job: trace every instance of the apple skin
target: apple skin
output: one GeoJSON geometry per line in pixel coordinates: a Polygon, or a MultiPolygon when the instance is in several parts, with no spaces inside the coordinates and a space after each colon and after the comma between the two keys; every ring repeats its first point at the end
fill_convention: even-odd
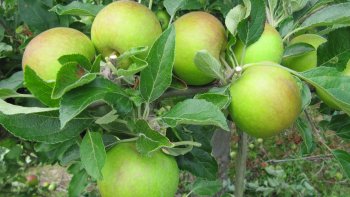
{"type": "MultiPolygon", "coordinates": [[[[320,99],[327,105],[331,108],[337,110],[341,110],[341,109],[326,92],[320,89],[316,89],[316,92],[320,99]]],[[[346,76],[350,76],[350,59],[347,64],[345,69],[344,69],[342,73],[346,76]]]]}
{"type": "Polygon", "coordinates": [[[317,66],[317,49],[319,46],[327,41],[325,38],[316,34],[303,34],[292,39],[289,44],[290,45],[298,43],[306,43],[312,45],[316,50],[307,53],[297,57],[291,57],[284,60],[283,61],[283,65],[287,67],[296,71],[301,72],[314,68],[317,66]]]}
{"type": "Polygon", "coordinates": [[[230,107],[230,115],[238,127],[243,131],[255,137],[262,138],[269,137],[277,134],[292,125],[301,111],[301,94],[296,81],[290,73],[281,68],[275,66],[271,66],[268,62],[263,62],[250,67],[243,71],[242,76],[231,85],[230,90],[232,101],[230,107]]]}
{"type": "Polygon", "coordinates": [[[175,47],[175,52],[174,73],[181,79],[190,85],[204,85],[209,83],[214,80],[213,78],[208,76],[197,68],[194,62],[194,58],[197,52],[201,50],[206,50],[214,57],[218,60],[225,47],[226,41],[225,30],[221,22],[212,15],[205,12],[191,12],[180,17],[174,23],[176,32],[175,47]]]}
{"type": "Polygon", "coordinates": [[[116,196],[129,197],[142,196],[149,197],[147,196],[158,197],[174,197],[177,190],[179,179],[179,170],[174,157],[167,155],[160,151],[153,152],[150,156],[142,155],[137,151],[135,143],[120,143],[107,152],[107,156],[104,167],[102,169],[103,179],[97,182],[99,190],[102,196],[103,197],[112,197],[116,196]]]}
{"type": "Polygon", "coordinates": [[[38,35],[30,41],[25,50],[23,56],[22,63],[23,71],[28,64],[36,73],[40,78],[46,81],[56,81],[56,76],[62,65],[59,63],[58,58],[64,55],[77,54],[84,55],[87,59],[92,60],[95,56],[95,49],[92,43],[88,37],[84,34],[75,29],[62,27],[56,27],[43,32],[38,35]]]}
{"type": "MultiPolygon", "coordinates": [[[[280,63],[281,61],[284,49],[283,48],[283,42],[281,37],[279,33],[275,28],[270,25],[266,23],[262,34],[260,38],[255,42],[247,47],[245,53],[245,57],[243,63],[244,64],[252,63],[256,63],[264,61],[269,61],[277,63],[280,63]]],[[[234,52],[239,63],[243,62],[241,61],[244,45],[239,39],[234,49],[234,52]]]]}
{"type": "MultiPolygon", "coordinates": [[[[92,41],[99,52],[105,57],[107,57],[114,53],[119,55],[132,48],[137,47],[147,46],[150,48],[162,32],[161,26],[155,14],[145,6],[136,2],[123,0],[121,1],[117,1],[109,4],[98,13],[93,22],[91,32],[92,41]]],[[[142,58],[146,57],[147,53],[145,53],[142,58]]]]}

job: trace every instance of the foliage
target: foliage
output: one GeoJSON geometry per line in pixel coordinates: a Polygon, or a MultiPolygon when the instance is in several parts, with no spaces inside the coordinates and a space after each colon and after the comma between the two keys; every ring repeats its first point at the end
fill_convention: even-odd
{"type": "MultiPolygon", "coordinates": [[[[247,47],[258,40],[267,21],[281,33],[286,46],[292,37],[305,33],[315,33],[323,36],[329,40],[317,49],[318,68],[299,73],[279,65],[293,74],[299,80],[303,98],[303,112],[294,124],[301,136],[299,156],[312,155],[320,149],[327,151],[338,163],[344,175],[350,178],[350,151],[341,147],[334,147],[323,139],[323,132],[331,130],[337,140],[350,141],[350,77],[341,74],[350,58],[350,17],[349,13],[350,1],[268,0],[264,1],[256,0],[231,1],[225,0],[169,0],[139,1],[145,5],[151,7],[152,11],[165,10],[171,16],[168,27],[150,48],[147,57],[141,59],[139,55],[148,49],[142,45],[117,56],[117,62],[111,57],[102,58],[99,54],[92,63],[78,54],[63,55],[59,60],[62,65],[55,82],[43,81],[28,65],[23,73],[21,66],[21,61],[24,49],[33,37],[52,27],[71,27],[89,35],[93,19],[102,8],[112,1],[106,0],[93,1],[89,0],[76,1],[62,0],[6,0],[0,2],[0,125],[0,190],[12,183],[17,183],[17,193],[31,195],[34,189],[23,191],[24,177],[17,175],[30,166],[40,163],[52,164],[57,163],[70,169],[73,177],[68,190],[69,196],[78,196],[92,183],[101,178],[101,172],[108,149],[115,144],[125,141],[135,141],[139,152],[146,155],[160,149],[166,153],[176,157],[180,169],[198,177],[193,184],[189,184],[186,191],[190,194],[212,196],[225,186],[221,184],[218,174],[219,166],[212,153],[213,146],[210,142],[214,132],[222,131],[233,132],[232,121],[227,115],[230,101],[228,86],[240,76],[237,70],[255,65],[239,65],[232,50],[238,37],[247,47]],[[175,51],[175,29],[172,23],[180,16],[193,10],[204,10],[214,15],[225,25],[228,39],[224,52],[219,60],[212,57],[208,51],[199,51],[194,60],[198,68],[217,80],[213,83],[203,87],[189,87],[172,73],[175,51]],[[323,90],[342,110],[334,110],[324,105],[314,94],[314,88],[323,90]],[[316,122],[309,117],[311,108],[323,114],[322,121],[316,122]],[[133,63],[127,68],[118,67],[118,62],[130,58],[133,63]]],[[[265,168],[265,179],[247,183],[248,192],[263,192],[263,195],[293,194],[314,195],[318,193],[306,176],[296,180],[297,184],[289,184],[285,170],[269,166],[265,168]]],[[[309,44],[301,43],[286,48],[283,58],[294,57],[316,50],[309,44]]]]}

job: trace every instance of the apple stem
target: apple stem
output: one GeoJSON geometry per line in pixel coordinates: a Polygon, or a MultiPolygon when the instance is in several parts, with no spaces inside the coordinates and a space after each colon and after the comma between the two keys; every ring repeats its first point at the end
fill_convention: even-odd
{"type": "Polygon", "coordinates": [[[248,137],[246,133],[244,132],[239,132],[239,134],[238,151],[236,162],[236,166],[235,185],[235,196],[238,197],[243,197],[244,192],[245,188],[245,179],[246,165],[248,149],[248,137]]]}

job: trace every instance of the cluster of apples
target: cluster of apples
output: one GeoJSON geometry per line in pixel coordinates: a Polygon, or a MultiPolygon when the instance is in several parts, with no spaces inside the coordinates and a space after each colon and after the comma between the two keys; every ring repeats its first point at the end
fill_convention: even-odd
{"type": "MultiPolygon", "coordinates": [[[[253,44],[245,48],[242,42],[238,41],[235,47],[234,52],[239,62],[245,64],[258,63],[254,66],[248,67],[237,80],[232,83],[230,90],[232,101],[230,107],[231,116],[238,127],[249,134],[258,137],[268,137],[276,134],[289,127],[296,119],[301,111],[301,95],[299,87],[294,77],[284,69],[274,66],[273,63],[281,64],[283,52],[283,42],[279,33],[271,25],[266,24],[261,37],[253,44]]],[[[156,15],[146,7],[133,1],[118,1],[110,4],[101,10],[94,19],[91,31],[91,40],[84,34],[74,29],[61,27],[48,30],[40,34],[30,41],[25,50],[22,63],[23,67],[30,66],[44,81],[55,81],[61,65],[58,61],[59,57],[70,54],[80,54],[91,60],[95,57],[95,49],[105,57],[115,54],[117,56],[135,47],[146,46],[150,48],[162,32],[162,28],[156,15]]],[[[155,153],[150,157],[141,156],[136,150],[135,143],[122,143],[108,150],[106,164],[102,170],[103,178],[98,184],[102,196],[174,196],[177,188],[179,173],[175,159],[159,151],[155,153]]],[[[221,22],[211,14],[199,11],[186,14],[178,18],[174,23],[176,31],[174,73],[189,85],[206,85],[215,79],[198,69],[194,62],[194,57],[199,50],[206,50],[214,57],[219,60],[225,49],[227,43],[225,29],[221,22]]],[[[314,51],[300,57],[283,61],[284,66],[300,71],[312,68],[317,65],[317,55],[314,51]]],[[[323,37],[312,35],[303,35],[294,39],[290,43],[307,42],[316,48],[325,41],[323,37]]],[[[139,58],[145,58],[147,53],[139,54],[139,58]]]]}

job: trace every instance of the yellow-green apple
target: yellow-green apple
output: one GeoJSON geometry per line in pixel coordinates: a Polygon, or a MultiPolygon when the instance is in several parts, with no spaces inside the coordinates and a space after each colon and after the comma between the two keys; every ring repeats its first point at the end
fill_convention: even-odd
{"type": "MultiPolygon", "coordinates": [[[[137,47],[151,47],[152,45],[162,32],[160,24],[156,16],[153,12],[143,5],[133,1],[122,0],[111,3],[102,9],[95,18],[92,25],[91,34],[92,41],[97,49],[103,56],[107,57],[113,54],[119,55],[132,48],[137,47]]],[[[146,53],[140,56],[143,58],[148,54],[146,53]]]]}
{"type": "Polygon", "coordinates": [[[165,154],[160,150],[152,153],[150,155],[142,155],[137,151],[135,143],[120,143],[108,151],[106,160],[102,170],[103,179],[97,182],[99,190],[102,196],[103,197],[113,197],[117,196],[126,197],[147,196],[158,197],[174,197],[177,190],[179,178],[179,170],[174,157],[165,154]]]}
{"type": "Polygon", "coordinates": [[[235,54],[239,64],[243,63],[244,64],[252,63],[256,63],[264,61],[269,61],[277,63],[280,63],[282,58],[283,52],[283,42],[281,37],[279,33],[275,28],[270,25],[266,23],[264,27],[264,30],[261,36],[257,41],[245,48],[245,52],[243,55],[244,44],[239,39],[234,49],[235,54]],[[244,54],[243,62],[241,61],[244,54]]]}
{"type": "Polygon", "coordinates": [[[232,101],[230,107],[230,115],[238,127],[243,131],[255,137],[269,137],[277,134],[292,125],[301,111],[301,95],[299,87],[295,79],[290,73],[279,67],[273,66],[267,62],[263,62],[247,68],[243,72],[241,77],[232,83],[230,90],[232,101]]]}
{"type": "Polygon", "coordinates": [[[180,17],[174,23],[176,32],[175,47],[175,54],[174,73],[181,79],[190,85],[203,85],[215,80],[197,68],[194,62],[194,58],[197,52],[201,50],[206,50],[214,57],[218,60],[225,47],[226,42],[225,29],[219,20],[209,13],[199,11],[197,12],[191,12],[180,17]]]}
{"type": "Polygon", "coordinates": [[[60,27],[56,27],[48,30],[41,33],[32,39],[26,47],[23,56],[22,63],[23,71],[27,65],[28,66],[35,71],[38,76],[42,79],[46,81],[56,81],[56,76],[62,65],[60,64],[58,60],[61,56],[65,55],[76,54],[80,54],[86,57],[87,59],[92,60],[95,55],[95,50],[93,45],[89,38],[85,35],[77,30],[70,28],[60,27]]]}
{"type": "Polygon", "coordinates": [[[292,39],[289,44],[290,45],[298,43],[306,43],[311,45],[316,49],[313,51],[311,51],[299,56],[293,57],[289,57],[283,60],[283,65],[296,71],[301,72],[314,68],[317,66],[317,48],[322,44],[327,41],[325,38],[316,34],[303,34],[292,39]]]}

